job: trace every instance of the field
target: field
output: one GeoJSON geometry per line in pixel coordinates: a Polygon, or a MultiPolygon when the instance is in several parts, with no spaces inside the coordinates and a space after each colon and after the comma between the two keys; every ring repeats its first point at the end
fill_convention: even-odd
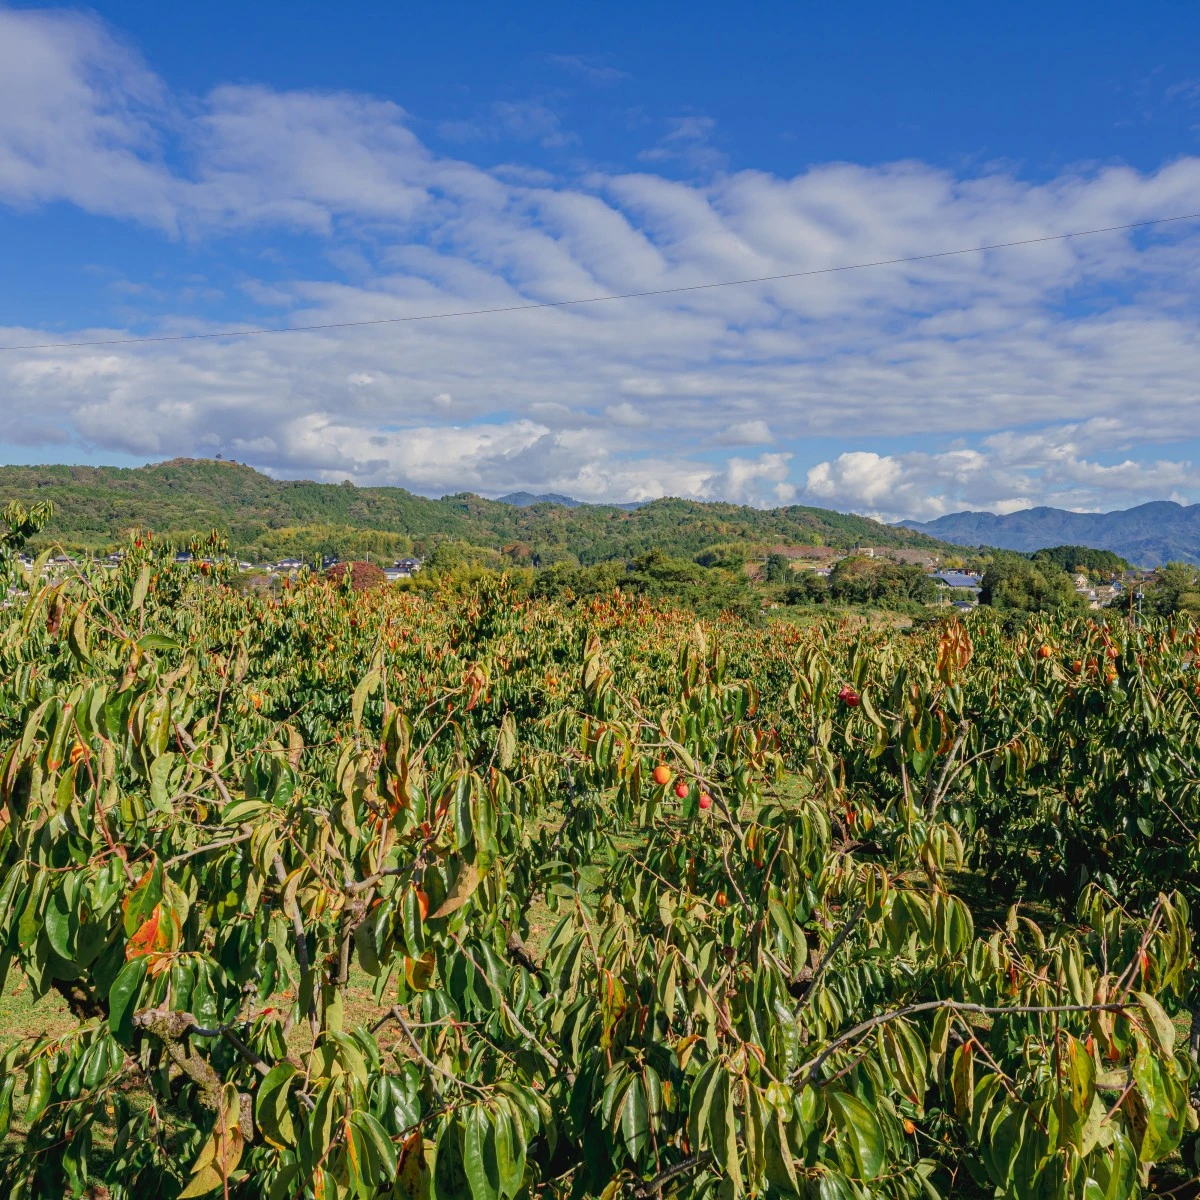
{"type": "Polygon", "coordinates": [[[499,575],[455,591],[357,593],[303,577],[276,599],[237,593],[229,566],[176,565],[146,541],[114,571],[27,585],[0,614],[0,939],[4,967],[0,1177],[10,1197],[568,1197],[1081,1198],[1195,1194],[1199,1160],[1193,1095],[1200,1024],[1194,917],[1200,903],[1200,634],[1185,621],[1034,617],[1014,636],[986,612],[909,628],[859,621],[710,621],[623,593],[584,600],[519,598],[499,575]]]}

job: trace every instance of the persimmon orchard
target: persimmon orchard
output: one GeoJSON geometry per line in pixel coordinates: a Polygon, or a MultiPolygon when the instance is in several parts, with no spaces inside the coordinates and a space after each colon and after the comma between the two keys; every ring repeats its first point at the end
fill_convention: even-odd
{"type": "Polygon", "coordinates": [[[115,571],[45,583],[37,565],[0,615],[0,927],[4,969],[37,996],[58,992],[76,1021],[73,1030],[6,1046],[0,1083],[0,1174],[11,1197],[604,1197],[1123,1197],[1183,1190],[1196,1172],[1196,893],[1200,877],[1200,733],[1193,628],[1070,618],[1008,636],[983,617],[904,633],[697,621],[619,596],[579,606],[521,600],[499,579],[464,595],[363,591],[303,578],[276,599],[238,595],[222,558],[205,575],[143,538],[115,571]],[[374,997],[369,1020],[348,1017],[355,988],[374,997]]]}

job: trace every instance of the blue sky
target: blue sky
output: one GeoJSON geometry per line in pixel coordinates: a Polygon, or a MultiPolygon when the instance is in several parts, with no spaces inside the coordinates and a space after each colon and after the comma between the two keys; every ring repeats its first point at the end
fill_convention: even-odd
{"type": "MultiPolygon", "coordinates": [[[[1200,9],[1190,4],[824,5],[288,5],[263,3],[0,7],[0,344],[397,316],[812,269],[1200,211],[1200,9]]],[[[1200,322],[1195,286],[1200,221],[859,274],[572,310],[254,340],[0,353],[0,460],[136,463],[182,454],[227,454],[279,475],[401,484],[426,493],[549,489],[598,500],[680,494],[767,504],[804,501],[892,517],[1041,504],[1113,509],[1153,497],[1200,501],[1195,434],[1200,322]]]]}

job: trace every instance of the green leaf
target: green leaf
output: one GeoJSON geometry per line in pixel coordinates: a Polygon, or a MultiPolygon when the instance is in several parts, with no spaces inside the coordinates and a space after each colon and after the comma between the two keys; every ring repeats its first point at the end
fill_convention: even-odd
{"type": "Polygon", "coordinates": [[[1145,1128],[1137,1152],[1139,1160],[1144,1163],[1155,1162],[1175,1149],[1182,1135],[1187,1099],[1183,1088],[1152,1052],[1146,1040],[1139,1035],[1138,1047],[1133,1064],[1133,1074],[1137,1087],[1137,1094],[1145,1111],[1145,1128]]]}
{"type": "Polygon", "coordinates": [[[147,594],[151,576],[151,563],[144,563],[141,569],[132,594],[130,605],[131,611],[136,612],[142,608],[147,594]]]}
{"type": "Polygon", "coordinates": [[[859,1200],[859,1193],[842,1173],[837,1171],[826,1171],[818,1177],[815,1193],[817,1200],[859,1200]]]}
{"type": "Polygon", "coordinates": [[[233,800],[222,809],[220,820],[223,825],[236,825],[250,820],[267,810],[270,806],[261,800],[253,799],[233,800]]]}
{"type": "Polygon", "coordinates": [[[376,923],[370,915],[356,925],[353,932],[353,938],[362,970],[371,977],[378,977],[382,969],[375,937],[376,923]]]}
{"type": "Polygon", "coordinates": [[[55,953],[68,962],[72,962],[75,955],[75,945],[78,932],[78,922],[71,899],[67,894],[67,885],[65,884],[49,896],[44,913],[45,930],[49,942],[55,953]]]}
{"type": "Polygon", "coordinates": [[[496,1164],[499,1189],[502,1196],[511,1198],[516,1195],[522,1182],[523,1162],[518,1166],[514,1143],[513,1124],[510,1113],[503,1106],[499,1106],[488,1114],[492,1128],[492,1136],[491,1141],[496,1164]]]}
{"type": "Polygon", "coordinates": [[[83,1061],[83,1069],[81,1080],[84,1087],[90,1091],[96,1088],[103,1079],[108,1071],[109,1061],[107,1038],[103,1038],[93,1043],[85,1053],[83,1061]]]}
{"type": "Polygon", "coordinates": [[[827,1097],[831,1113],[839,1134],[844,1138],[852,1156],[858,1177],[867,1181],[874,1178],[881,1172],[885,1158],[885,1145],[882,1131],[871,1110],[857,1097],[845,1092],[832,1092],[827,1097]]]}
{"type": "Polygon", "coordinates": [[[1147,1018],[1150,1036],[1165,1056],[1170,1057],[1173,1053],[1175,1034],[1174,1026],[1156,998],[1147,992],[1137,991],[1135,994],[1147,1018]]]}
{"type": "Polygon", "coordinates": [[[463,1144],[465,1137],[460,1123],[454,1119],[443,1121],[436,1142],[431,1184],[434,1200],[463,1200],[463,1182],[466,1172],[463,1157],[463,1144]]]}
{"type": "Polygon", "coordinates": [[[707,1143],[708,1118],[714,1094],[720,1062],[713,1060],[703,1067],[692,1086],[689,1116],[689,1139],[693,1152],[699,1152],[707,1143]]]}
{"type": "Polygon", "coordinates": [[[635,1163],[640,1162],[643,1154],[650,1141],[650,1130],[648,1109],[645,1090],[641,1078],[635,1075],[626,1091],[621,1110],[621,1125],[622,1133],[629,1156],[635,1163]]]}
{"type": "Polygon", "coordinates": [[[265,1141],[279,1149],[292,1148],[297,1144],[293,1120],[288,1101],[289,1088],[299,1069],[294,1064],[284,1061],[273,1067],[259,1086],[256,1101],[256,1121],[265,1141]]]}
{"type": "MultiPolygon", "coordinates": [[[[137,644],[140,649],[152,651],[159,650],[175,650],[180,648],[180,643],[169,636],[159,633],[150,633],[138,639],[137,644]]],[[[138,607],[135,602],[134,608],[138,607]]]]}
{"type": "Polygon", "coordinates": [[[6,1076],[0,1090],[0,1138],[7,1136],[12,1116],[12,1099],[16,1082],[16,1076],[11,1074],[6,1076]]]}
{"type": "Polygon", "coordinates": [[[1021,1148],[1029,1118],[1029,1111],[1022,1105],[1005,1103],[999,1107],[996,1117],[991,1127],[987,1149],[989,1154],[991,1171],[994,1182],[1004,1189],[1012,1176],[1014,1162],[1021,1148]]]}
{"type": "Polygon", "coordinates": [[[737,1131],[733,1089],[728,1071],[721,1067],[715,1074],[708,1129],[710,1146],[717,1162],[730,1182],[735,1196],[741,1193],[742,1187],[741,1165],[737,1139],[737,1131]]]}
{"type": "Polygon", "coordinates": [[[400,905],[401,923],[408,954],[414,958],[419,958],[425,950],[425,941],[423,923],[420,911],[420,904],[416,887],[409,885],[401,896],[400,905]]]}
{"type": "Polygon", "coordinates": [[[29,1073],[29,1079],[27,1087],[28,1095],[28,1102],[24,1116],[25,1123],[31,1127],[44,1110],[49,1099],[51,1088],[51,1076],[49,1061],[44,1056],[36,1059],[29,1073]]]}
{"type": "Polygon", "coordinates": [[[364,707],[367,699],[378,689],[382,682],[382,677],[379,671],[373,670],[367,673],[356,687],[352,697],[352,713],[353,723],[356,729],[361,726],[364,707]]]}
{"type": "Polygon", "coordinates": [[[151,765],[149,778],[151,803],[160,811],[170,814],[173,810],[171,802],[172,797],[169,780],[177,755],[171,751],[167,751],[156,758],[151,765]]]}
{"type": "Polygon", "coordinates": [[[350,1123],[362,1131],[379,1160],[384,1172],[385,1180],[390,1181],[395,1178],[397,1170],[397,1157],[395,1148],[379,1121],[367,1110],[356,1110],[351,1114],[350,1123]]]}
{"type": "Polygon", "coordinates": [[[486,1110],[483,1105],[475,1105],[467,1110],[464,1120],[463,1165],[473,1200],[496,1200],[499,1195],[499,1183],[493,1147],[489,1148],[491,1127],[486,1110]]]}
{"type": "Polygon", "coordinates": [[[799,1194],[800,1186],[781,1111],[775,1107],[773,1119],[768,1120],[765,1127],[765,1171],[768,1182],[773,1190],[787,1194],[799,1194]]]}
{"type": "Polygon", "coordinates": [[[472,774],[470,793],[471,817],[476,853],[476,861],[481,871],[486,872],[493,862],[499,851],[496,835],[496,815],[494,803],[478,776],[472,774]]]}
{"type": "Polygon", "coordinates": [[[126,963],[117,976],[108,992],[109,1016],[109,1026],[113,1034],[122,1045],[129,1046],[133,1041],[132,1018],[145,977],[148,963],[146,956],[140,956],[126,963]]]}

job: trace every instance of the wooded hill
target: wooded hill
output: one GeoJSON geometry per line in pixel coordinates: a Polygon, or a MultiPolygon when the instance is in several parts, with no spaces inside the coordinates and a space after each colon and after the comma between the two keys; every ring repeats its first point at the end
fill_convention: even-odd
{"type": "Polygon", "coordinates": [[[42,544],[57,542],[79,550],[101,550],[121,543],[131,528],[150,529],[179,541],[216,529],[228,532],[232,548],[243,557],[259,560],[319,553],[340,555],[423,553],[440,540],[453,539],[494,548],[513,547],[536,562],[549,563],[573,555],[583,564],[633,556],[655,547],[689,558],[707,547],[728,542],[768,547],[774,544],[950,548],[926,534],[831,510],[795,505],[769,510],[725,503],[663,498],[635,508],[587,504],[569,508],[547,502],[520,507],[463,493],[430,500],[401,488],[276,480],[239,463],[200,459],[176,459],[135,469],[73,466],[0,466],[0,502],[53,500],[56,516],[38,540],[42,544]]]}

